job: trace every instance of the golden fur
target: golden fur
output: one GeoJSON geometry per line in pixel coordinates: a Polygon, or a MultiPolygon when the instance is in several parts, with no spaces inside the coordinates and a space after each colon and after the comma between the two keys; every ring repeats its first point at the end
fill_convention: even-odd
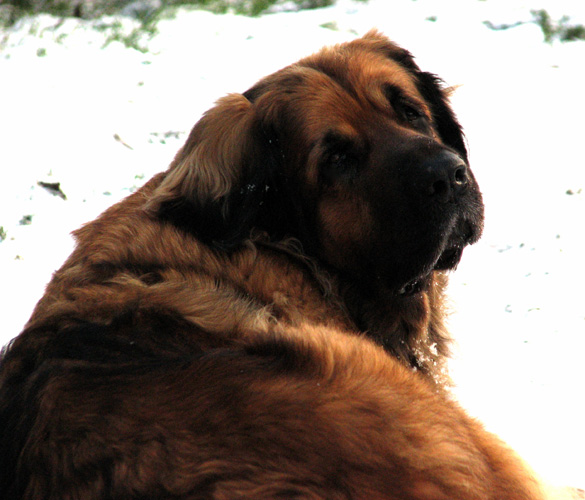
{"type": "Polygon", "coordinates": [[[536,480],[517,456],[454,403],[444,388],[448,336],[443,325],[445,272],[456,266],[463,247],[480,237],[482,221],[481,196],[469,169],[462,133],[436,77],[420,71],[408,53],[374,31],[353,42],[326,49],[262,80],[247,93],[225,96],[197,124],[167,172],[155,176],[143,188],[75,232],[76,250],[54,276],[25,329],[6,350],[0,367],[0,497],[6,500],[197,499],[532,500],[543,498],[536,480]]]}

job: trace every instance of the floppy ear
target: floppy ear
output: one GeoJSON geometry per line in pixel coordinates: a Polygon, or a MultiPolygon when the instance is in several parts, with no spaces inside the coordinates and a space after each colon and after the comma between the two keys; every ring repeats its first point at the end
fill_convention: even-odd
{"type": "Polygon", "coordinates": [[[419,91],[425,100],[429,105],[439,135],[443,143],[456,151],[464,160],[468,161],[468,154],[461,125],[458,121],[449,103],[449,90],[445,88],[442,80],[434,74],[418,71],[417,74],[417,86],[419,91]]]}
{"type": "Polygon", "coordinates": [[[194,235],[205,242],[226,249],[234,246],[247,237],[262,202],[263,193],[266,189],[266,167],[262,161],[261,147],[255,128],[255,115],[250,101],[240,94],[231,94],[218,101],[215,107],[209,110],[193,128],[188,139],[171,164],[162,181],[147,201],[146,208],[150,213],[194,235]]]}

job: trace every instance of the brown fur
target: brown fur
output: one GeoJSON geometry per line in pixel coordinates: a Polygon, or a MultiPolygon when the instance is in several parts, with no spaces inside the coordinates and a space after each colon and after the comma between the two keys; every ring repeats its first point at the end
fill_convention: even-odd
{"type": "Polygon", "coordinates": [[[540,500],[539,486],[519,459],[454,403],[443,388],[448,338],[443,324],[445,271],[455,266],[464,246],[479,238],[482,220],[481,197],[469,169],[461,131],[434,76],[421,72],[408,53],[373,31],[362,39],[322,51],[264,79],[246,93],[225,97],[197,123],[167,172],[155,176],[143,188],[76,232],[77,248],[53,278],[22,334],[6,350],[0,369],[0,435],[3,451],[0,461],[0,498],[29,500],[110,499],[397,499],[540,500]],[[458,165],[462,189],[439,178],[427,179],[428,169],[442,169],[446,163],[458,165]]]}

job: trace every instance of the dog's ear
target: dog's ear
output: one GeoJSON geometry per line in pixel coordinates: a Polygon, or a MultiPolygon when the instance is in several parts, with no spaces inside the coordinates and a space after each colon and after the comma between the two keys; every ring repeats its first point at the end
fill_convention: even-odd
{"type": "Polygon", "coordinates": [[[443,81],[434,74],[426,72],[419,71],[416,73],[417,79],[417,87],[430,108],[437,131],[443,143],[456,151],[464,160],[468,161],[468,155],[463,132],[462,127],[458,121],[449,103],[449,90],[445,88],[443,81]]]}
{"type": "Polygon", "coordinates": [[[231,94],[217,101],[216,106],[209,110],[193,128],[188,139],[171,164],[162,181],[147,200],[146,207],[149,213],[193,234],[206,243],[225,249],[235,246],[248,236],[262,203],[263,194],[267,190],[266,183],[267,167],[262,160],[263,155],[261,141],[258,137],[255,114],[251,102],[241,94],[231,94]]]}

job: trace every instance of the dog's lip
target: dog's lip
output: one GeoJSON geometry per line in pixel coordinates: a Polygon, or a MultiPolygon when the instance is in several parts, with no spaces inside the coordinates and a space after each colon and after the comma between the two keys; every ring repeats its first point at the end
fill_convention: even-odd
{"type": "Polygon", "coordinates": [[[477,242],[481,234],[481,227],[473,224],[470,220],[464,220],[460,222],[458,229],[454,231],[442,250],[433,267],[434,270],[451,270],[455,269],[461,260],[464,249],[468,246],[477,242]]]}
{"type": "Polygon", "coordinates": [[[405,297],[412,296],[418,294],[427,288],[433,271],[447,271],[455,269],[460,262],[465,245],[461,244],[456,244],[449,247],[443,251],[435,263],[430,272],[424,273],[420,276],[408,282],[400,288],[398,295],[405,297]]]}
{"type": "Polygon", "coordinates": [[[428,267],[422,269],[418,276],[408,281],[399,288],[398,295],[406,297],[416,295],[427,289],[431,280],[432,273],[435,271],[451,271],[456,269],[461,260],[464,250],[467,246],[472,245],[478,241],[482,232],[482,228],[481,224],[474,224],[471,220],[462,219],[456,226],[449,236],[438,249],[439,253],[435,260],[428,263],[428,267]]]}
{"type": "Polygon", "coordinates": [[[423,291],[425,287],[428,276],[424,277],[418,278],[408,283],[401,288],[398,293],[401,296],[405,297],[415,295],[423,291]]]}
{"type": "Polygon", "coordinates": [[[463,253],[464,245],[457,244],[450,247],[443,251],[433,268],[435,270],[451,270],[456,268],[460,261],[463,253]]]}

